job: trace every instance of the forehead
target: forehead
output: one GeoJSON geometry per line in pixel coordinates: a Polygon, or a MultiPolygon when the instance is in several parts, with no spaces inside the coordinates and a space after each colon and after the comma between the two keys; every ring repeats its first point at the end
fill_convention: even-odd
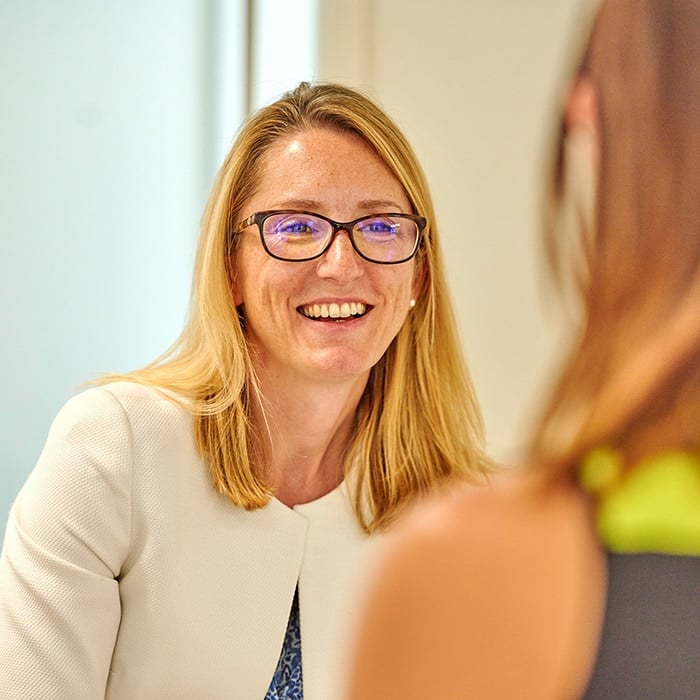
{"type": "Polygon", "coordinates": [[[290,206],[295,202],[313,201],[327,197],[338,203],[343,197],[348,200],[375,199],[379,201],[389,200],[403,207],[407,206],[407,198],[402,184],[372,146],[359,135],[321,127],[317,127],[281,137],[271,144],[261,159],[258,187],[255,200],[263,199],[272,200],[265,203],[266,208],[290,206]]]}
{"type": "Polygon", "coordinates": [[[279,156],[285,153],[301,158],[306,155],[310,155],[327,147],[342,147],[360,152],[367,152],[379,158],[372,145],[361,135],[353,131],[345,130],[328,125],[319,124],[310,127],[298,129],[280,136],[271,142],[263,155],[263,158],[279,156]]]}

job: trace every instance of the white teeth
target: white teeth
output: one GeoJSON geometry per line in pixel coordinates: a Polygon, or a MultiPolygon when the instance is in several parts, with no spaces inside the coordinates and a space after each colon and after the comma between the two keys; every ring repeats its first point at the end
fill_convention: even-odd
{"type": "Polygon", "coordinates": [[[360,302],[344,302],[341,304],[336,303],[324,304],[313,304],[308,306],[302,307],[302,313],[309,318],[325,318],[342,319],[354,316],[360,316],[366,314],[366,305],[360,302]]]}

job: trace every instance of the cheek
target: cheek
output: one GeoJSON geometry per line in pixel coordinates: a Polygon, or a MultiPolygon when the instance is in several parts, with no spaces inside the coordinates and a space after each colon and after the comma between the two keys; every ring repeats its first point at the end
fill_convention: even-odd
{"type": "Polygon", "coordinates": [[[303,263],[287,263],[273,259],[263,252],[251,251],[251,254],[239,258],[239,267],[232,286],[233,299],[236,306],[245,305],[247,316],[254,316],[261,319],[266,316],[271,319],[279,314],[287,314],[291,298],[298,296],[300,290],[304,289],[307,284],[307,279],[303,263]]]}
{"type": "Polygon", "coordinates": [[[385,278],[377,284],[383,284],[385,301],[387,305],[385,310],[393,319],[392,326],[396,325],[400,326],[403,322],[405,316],[408,312],[410,299],[415,297],[414,293],[416,281],[413,269],[396,274],[385,278]]]}
{"type": "Polygon", "coordinates": [[[415,297],[416,291],[420,288],[419,275],[416,267],[413,264],[409,269],[401,270],[401,274],[398,279],[394,280],[395,295],[397,296],[397,302],[401,305],[407,304],[409,299],[415,297]]]}

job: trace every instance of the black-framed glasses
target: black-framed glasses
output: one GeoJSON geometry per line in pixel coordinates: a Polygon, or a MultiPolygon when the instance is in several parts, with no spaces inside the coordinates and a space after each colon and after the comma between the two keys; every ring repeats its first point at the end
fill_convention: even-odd
{"type": "Polygon", "coordinates": [[[398,264],[410,260],[417,252],[422,234],[428,221],[422,216],[399,213],[383,213],[364,216],[349,222],[338,222],[316,213],[290,210],[269,210],[255,213],[240,222],[233,233],[238,234],[253,224],[257,225],[263,247],[270,256],[280,260],[301,262],[318,258],[329,248],[339,231],[343,230],[347,232],[353,247],[360,257],[371,262],[382,264],[398,264]]]}

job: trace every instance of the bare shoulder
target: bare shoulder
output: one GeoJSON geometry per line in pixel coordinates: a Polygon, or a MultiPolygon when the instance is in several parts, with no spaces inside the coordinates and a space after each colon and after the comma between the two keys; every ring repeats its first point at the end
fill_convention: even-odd
{"type": "Polygon", "coordinates": [[[441,697],[445,700],[469,696],[482,698],[535,697],[560,697],[562,669],[570,669],[572,679],[585,672],[589,652],[584,648],[580,659],[569,656],[569,630],[576,627],[582,609],[587,615],[597,601],[580,601],[580,589],[595,572],[596,547],[585,497],[574,487],[564,483],[542,487],[514,474],[489,487],[460,487],[418,506],[389,538],[369,594],[365,620],[357,649],[353,699],[441,697]],[[503,658],[508,657],[508,673],[504,673],[503,658]]]}
{"type": "Polygon", "coordinates": [[[412,550],[423,550],[439,558],[445,551],[453,555],[458,551],[465,557],[472,551],[481,556],[490,555],[497,559],[500,552],[509,550],[511,542],[516,542],[519,548],[530,538],[539,545],[544,530],[551,534],[553,528],[564,536],[571,534],[585,521],[589,520],[589,507],[586,497],[576,488],[565,483],[544,486],[515,472],[504,476],[490,486],[459,485],[421,503],[397,527],[391,538],[389,547],[398,561],[406,556],[410,562],[412,550]]]}

